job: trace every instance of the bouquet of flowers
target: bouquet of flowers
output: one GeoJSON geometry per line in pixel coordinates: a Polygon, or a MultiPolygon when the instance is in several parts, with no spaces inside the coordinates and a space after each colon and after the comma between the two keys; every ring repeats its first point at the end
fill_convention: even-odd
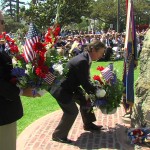
{"type": "Polygon", "coordinates": [[[120,105],[121,101],[122,93],[124,89],[122,81],[120,81],[117,77],[116,70],[113,69],[113,64],[110,64],[109,66],[105,68],[101,66],[98,66],[97,69],[98,70],[100,71],[100,75],[94,75],[93,79],[96,86],[100,87],[105,90],[103,90],[98,92],[94,95],[91,95],[90,97],[92,102],[92,106],[94,106],[100,108],[102,110],[105,110],[105,112],[103,111],[102,112],[107,114],[110,113],[120,105]],[[106,92],[104,95],[104,91],[106,92]]]}
{"type": "Polygon", "coordinates": [[[135,129],[130,129],[130,131],[128,131],[128,137],[130,140],[131,144],[139,144],[150,143],[150,128],[139,128],[135,129]]]}
{"type": "Polygon", "coordinates": [[[45,36],[45,40],[43,44],[40,40],[36,29],[34,25],[31,23],[29,27],[29,30],[26,39],[24,47],[22,46],[17,46],[16,42],[17,43],[19,43],[19,41],[11,39],[10,37],[5,38],[8,51],[12,58],[13,62],[13,67],[12,74],[14,77],[13,82],[16,82],[17,86],[22,89],[30,88],[32,89],[33,97],[37,93],[41,94],[39,95],[43,95],[43,89],[47,90],[55,80],[56,76],[59,76],[61,79],[64,75],[64,68],[65,64],[68,60],[62,56],[59,55],[57,51],[54,47],[54,45],[57,40],[57,36],[59,35],[60,29],[59,25],[56,25],[52,27],[54,28],[49,28],[45,36]]]}

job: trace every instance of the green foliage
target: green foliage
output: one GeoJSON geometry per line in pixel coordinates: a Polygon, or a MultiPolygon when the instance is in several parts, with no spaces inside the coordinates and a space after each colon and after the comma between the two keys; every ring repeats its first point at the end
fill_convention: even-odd
{"type": "MultiPolygon", "coordinates": [[[[102,22],[105,22],[106,25],[113,24],[115,29],[116,29],[117,25],[117,16],[118,4],[118,0],[98,0],[93,4],[91,16],[90,17],[94,19],[94,18],[97,19],[102,22]]],[[[149,16],[150,14],[150,5],[148,1],[146,0],[134,0],[134,10],[136,18],[136,24],[149,24],[149,20],[150,20],[149,16]]],[[[125,30],[126,20],[126,4],[125,0],[119,0],[120,4],[119,20],[120,24],[121,31],[123,31],[124,28],[125,30]]],[[[104,26],[103,28],[105,28],[104,26]]],[[[106,28],[108,28],[107,26],[106,28]]]]}
{"type": "MultiPolygon", "coordinates": [[[[109,24],[114,22],[115,21],[116,23],[117,17],[117,3],[115,1],[109,0],[104,1],[102,0],[97,0],[93,6],[93,9],[91,14],[91,18],[94,18],[99,20],[103,22],[105,22],[105,24],[109,24]]],[[[105,28],[104,26],[103,28],[105,28]]]]}
{"type": "Polygon", "coordinates": [[[120,106],[122,94],[124,90],[123,84],[121,80],[119,79],[117,79],[116,83],[110,86],[109,85],[105,85],[104,89],[106,90],[106,95],[107,105],[103,107],[105,108],[107,113],[111,112],[112,110],[120,106]]]}
{"type": "MultiPolygon", "coordinates": [[[[29,9],[26,10],[23,15],[24,19],[28,22],[32,21],[33,22],[40,28],[46,28],[53,24],[56,17],[57,11],[58,0],[47,0],[46,2],[42,3],[38,3],[38,5],[35,5],[31,4],[29,9]]],[[[83,20],[81,20],[81,16],[89,15],[90,11],[89,7],[91,6],[91,2],[92,0],[71,0],[66,0],[64,1],[60,0],[59,3],[60,7],[59,14],[59,21],[62,26],[71,23],[79,23],[83,20]]]]}
{"type": "Polygon", "coordinates": [[[7,15],[4,16],[5,18],[4,17],[5,21],[5,29],[8,34],[11,30],[12,33],[14,33],[20,28],[24,28],[24,25],[18,22],[14,21],[14,19],[13,19],[7,15]]]}
{"type": "Polygon", "coordinates": [[[23,5],[26,3],[19,0],[2,0],[2,10],[3,10],[6,12],[4,13],[14,18],[14,21],[15,19],[18,23],[19,21],[19,14],[20,4],[24,4],[23,5]]]}
{"type": "Polygon", "coordinates": [[[150,0],[149,2],[146,0],[135,0],[134,3],[134,13],[136,20],[135,18],[136,22],[137,25],[142,24],[149,24],[150,22],[150,16],[149,18],[150,14],[150,0]]]}

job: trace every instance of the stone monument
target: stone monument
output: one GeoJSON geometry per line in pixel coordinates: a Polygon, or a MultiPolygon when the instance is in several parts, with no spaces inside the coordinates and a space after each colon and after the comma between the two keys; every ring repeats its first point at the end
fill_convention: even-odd
{"type": "Polygon", "coordinates": [[[131,123],[132,127],[150,127],[150,29],[145,36],[145,37],[141,54],[140,55],[139,62],[140,68],[140,72],[137,82],[136,80],[135,89],[135,103],[131,120],[131,123]]]}

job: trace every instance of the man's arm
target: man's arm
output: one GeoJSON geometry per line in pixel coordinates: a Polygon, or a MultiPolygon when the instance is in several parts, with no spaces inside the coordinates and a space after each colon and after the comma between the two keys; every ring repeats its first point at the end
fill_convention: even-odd
{"type": "Polygon", "coordinates": [[[89,94],[91,93],[95,93],[96,89],[97,89],[92,83],[90,80],[89,75],[90,77],[89,68],[90,70],[88,63],[86,61],[82,61],[82,63],[81,61],[77,67],[76,66],[77,71],[77,75],[78,79],[79,80],[81,85],[85,91],[89,94]]]}

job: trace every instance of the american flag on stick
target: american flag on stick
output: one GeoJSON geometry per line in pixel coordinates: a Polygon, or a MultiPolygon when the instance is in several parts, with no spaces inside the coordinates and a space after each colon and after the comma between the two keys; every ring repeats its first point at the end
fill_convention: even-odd
{"type": "Polygon", "coordinates": [[[57,77],[55,76],[50,72],[46,75],[46,78],[44,78],[45,82],[46,82],[51,85],[55,79],[57,77]]]}
{"type": "Polygon", "coordinates": [[[28,63],[33,61],[34,59],[35,57],[36,59],[36,53],[33,49],[33,45],[38,42],[39,42],[38,32],[36,28],[33,23],[30,23],[29,28],[29,30],[27,34],[25,43],[23,52],[24,54],[25,61],[28,63]]]}
{"type": "Polygon", "coordinates": [[[112,78],[113,78],[113,74],[112,70],[108,67],[105,68],[105,69],[101,71],[101,73],[104,79],[107,81],[112,78]]]}

